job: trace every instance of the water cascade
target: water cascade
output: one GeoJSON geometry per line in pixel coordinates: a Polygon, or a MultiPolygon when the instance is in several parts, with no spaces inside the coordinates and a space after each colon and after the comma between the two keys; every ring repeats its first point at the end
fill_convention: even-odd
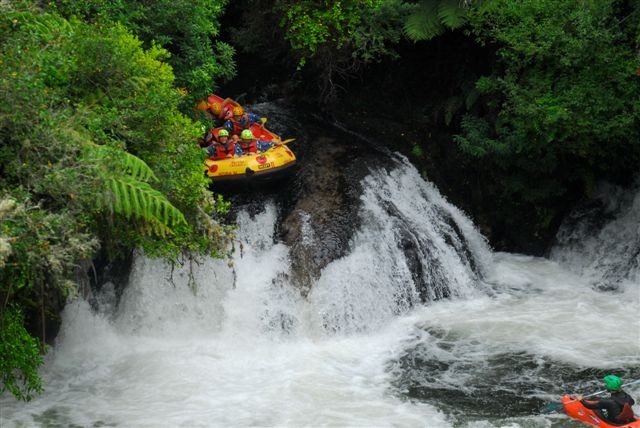
{"type": "MultiPolygon", "coordinates": [[[[627,377],[640,377],[640,344],[618,328],[622,324],[640,332],[636,311],[619,311],[621,305],[639,303],[637,269],[626,275],[614,294],[594,287],[588,274],[566,268],[559,248],[553,260],[493,252],[468,218],[452,205],[405,160],[398,157],[390,168],[373,169],[363,181],[356,225],[344,255],[327,264],[305,298],[292,282],[291,248],[277,239],[278,202],[267,198],[258,212],[238,211],[238,245],[231,268],[225,261],[208,259],[186,261],[177,267],[138,254],[127,287],[118,302],[111,286],[103,286],[96,311],[85,301],[75,300],[64,309],[62,330],[42,372],[47,392],[26,404],[5,396],[0,402],[0,426],[271,427],[334,426],[400,427],[499,426],[546,427],[563,421],[560,415],[539,415],[538,406],[571,388],[577,391],[598,390],[598,375],[614,368],[627,377]]],[[[585,244],[586,257],[603,258],[585,244]]],[[[302,239],[319,239],[308,227],[302,239]]],[[[628,224],[623,215],[616,221],[628,224]]]]}

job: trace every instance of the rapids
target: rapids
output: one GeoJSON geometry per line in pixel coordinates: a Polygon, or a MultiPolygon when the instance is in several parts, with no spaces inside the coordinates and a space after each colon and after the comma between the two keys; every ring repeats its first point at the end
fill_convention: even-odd
{"type": "MultiPolygon", "coordinates": [[[[83,300],[70,302],[64,312],[62,329],[42,371],[46,392],[25,404],[4,396],[0,401],[0,426],[5,427],[535,427],[579,427],[561,414],[541,414],[542,405],[566,392],[591,392],[601,389],[599,378],[610,370],[629,380],[640,378],[640,286],[633,259],[602,248],[634,245],[638,240],[639,208],[637,193],[596,235],[585,227],[566,228],[550,259],[493,252],[469,219],[420,176],[406,160],[398,157],[389,169],[373,168],[363,180],[356,226],[343,255],[327,263],[305,298],[292,282],[291,248],[277,238],[278,202],[266,197],[259,211],[239,209],[236,220],[239,226],[232,268],[222,260],[201,259],[172,268],[165,263],[137,254],[128,285],[118,302],[113,284],[103,285],[96,310],[83,300]],[[602,265],[613,272],[620,263],[631,267],[615,282],[615,290],[599,288],[602,265]]],[[[306,228],[301,239],[318,239],[317,232],[306,228]]],[[[640,401],[639,385],[628,390],[640,401]]]]}

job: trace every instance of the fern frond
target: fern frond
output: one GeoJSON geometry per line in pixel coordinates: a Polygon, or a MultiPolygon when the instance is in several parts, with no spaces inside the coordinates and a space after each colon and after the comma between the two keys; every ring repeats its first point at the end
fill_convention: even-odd
{"type": "Polygon", "coordinates": [[[462,97],[454,96],[447,99],[444,103],[444,110],[445,116],[444,114],[445,125],[449,126],[455,114],[462,106],[463,102],[461,98],[462,97]]]}
{"type": "Polygon", "coordinates": [[[168,235],[172,235],[174,234],[172,230],[164,224],[155,220],[150,220],[152,221],[142,223],[138,225],[137,229],[141,234],[149,236],[154,234],[163,238],[164,238],[168,235]]]}
{"type": "Polygon", "coordinates": [[[404,25],[404,31],[408,38],[416,42],[429,40],[443,32],[445,28],[440,21],[438,14],[438,2],[435,0],[422,0],[418,8],[411,14],[407,18],[404,25]]]}
{"type": "Polygon", "coordinates": [[[147,182],[150,181],[157,182],[158,180],[153,171],[144,161],[136,156],[121,149],[116,148],[84,141],[83,148],[86,157],[98,163],[108,163],[117,167],[122,171],[125,172],[138,180],[147,182]]]}
{"type": "Polygon", "coordinates": [[[465,105],[468,110],[472,109],[471,108],[479,98],[480,96],[480,91],[478,91],[474,86],[469,92],[465,100],[465,105]]]}
{"type": "Polygon", "coordinates": [[[404,26],[404,31],[408,38],[415,42],[429,40],[441,34],[447,29],[454,29],[459,28],[466,23],[466,15],[468,6],[466,2],[458,0],[421,0],[414,11],[406,19],[404,26]]]}
{"type": "Polygon", "coordinates": [[[461,4],[459,0],[440,0],[436,10],[441,23],[451,29],[455,29],[460,27],[466,23],[466,10],[461,4]]]}
{"type": "Polygon", "coordinates": [[[153,171],[144,161],[136,156],[124,151],[123,150],[124,166],[127,172],[134,178],[138,180],[147,182],[150,181],[157,182],[158,180],[153,171]]]}
{"type": "Polygon", "coordinates": [[[113,177],[108,180],[110,195],[104,199],[115,213],[122,215],[126,218],[133,217],[142,220],[151,224],[153,230],[159,233],[166,234],[166,229],[170,229],[170,226],[176,226],[187,223],[183,214],[167,200],[165,196],[160,192],[153,188],[147,183],[136,180],[134,177],[126,176],[121,176],[117,177],[113,177]],[[156,223],[162,224],[164,228],[157,226],[152,226],[156,223]]]}
{"type": "Polygon", "coordinates": [[[134,214],[132,210],[132,206],[130,202],[131,195],[130,188],[124,181],[119,181],[119,185],[121,192],[122,205],[123,209],[123,213],[126,218],[130,218],[132,214],[134,214]]]}

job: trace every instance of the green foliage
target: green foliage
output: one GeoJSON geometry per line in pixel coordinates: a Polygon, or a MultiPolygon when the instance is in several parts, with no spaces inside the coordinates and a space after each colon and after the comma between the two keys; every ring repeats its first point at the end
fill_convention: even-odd
{"type": "Polygon", "coordinates": [[[292,71],[308,73],[319,86],[321,102],[334,101],[343,80],[354,76],[366,65],[396,54],[394,46],[402,36],[401,24],[409,8],[400,0],[333,0],[329,1],[307,0],[250,0],[243,9],[241,25],[231,29],[234,42],[246,52],[254,54],[254,58],[260,58],[270,64],[274,58],[283,58],[282,67],[291,64],[292,71]]]}
{"type": "Polygon", "coordinates": [[[37,371],[43,361],[37,341],[23,327],[24,317],[19,308],[13,306],[6,309],[0,322],[0,361],[0,378],[3,382],[0,386],[0,396],[7,390],[20,400],[29,401],[33,396],[33,394],[43,392],[42,383],[37,371]]]}
{"type": "Polygon", "coordinates": [[[77,261],[88,258],[98,246],[98,241],[88,233],[84,232],[71,212],[67,210],[52,212],[35,205],[30,201],[27,193],[18,188],[13,191],[14,195],[2,195],[0,205],[0,292],[4,302],[19,290],[29,291],[46,282],[58,284],[64,295],[74,290],[68,285],[75,273],[77,261]]]}
{"type": "Polygon", "coordinates": [[[217,215],[221,215],[222,216],[226,215],[230,212],[231,206],[231,202],[225,201],[222,195],[217,195],[216,204],[216,211],[217,215]]]}
{"type": "Polygon", "coordinates": [[[146,220],[153,228],[152,230],[157,234],[163,237],[172,232],[167,225],[187,224],[183,214],[167,201],[166,197],[161,193],[153,188],[147,183],[142,182],[126,176],[119,177],[110,179],[108,184],[111,191],[104,202],[111,209],[117,213],[125,216],[127,219],[132,217],[146,220]]]}
{"type": "Polygon", "coordinates": [[[448,29],[456,29],[461,27],[466,23],[467,3],[459,0],[421,0],[413,8],[412,13],[408,15],[404,24],[404,31],[408,38],[414,41],[418,41],[429,40],[444,33],[448,29]]]}
{"type": "Polygon", "coordinates": [[[134,218],[143,220],[143,224],[136,224],[140,232],[144,234],[153,233],[161,237],[165,237],[169,234],[173,234],[171,227],[182,224],[186,225],[187,221],[182,213],[167,200],[166,196],[149,185],[148,181],[159,181],[154,173],[143,160],[129,153],[107,146],[100,146],[93,144],[86,144],[83,160],[91,163],[102,164],[109,167],[97,169],[98,175],[106,185],[104,192],[96,194],[96,206],[110,213],[116,213],[122,215],[127,219],[134,218]]]}
{"type": "Polygon", "coordinates": [[[312,0],[291,2],[283,1],[277,3],[282,15],[281,26],[286,29],[286,38],[293,49],[301,52],[300,66],[304,65],[307,59],[326,49],[340,50],[345,49],[349,52],[352,59],[359,59],[366,63],[394,53],[388,48],[387,43],[396,43],[399,39],[400,34],[397,30],[397,25],[406,9],[399,1],[368,0],[364,1],[337,0],[328,2],[319,2],[312,0]]]}
{"type": "Polygon", "coordinates": [[[231,79],[235,75],[234,50],[230,45],[216,39],[220,31],[219,21],[228,0],[204,0],[184,1],[162,0],[151,2],[142,2],[131,0],[108,1],[102,0],[58,0],[52,3],[55,10],[68,17],[76,16],[88,21],[106,23],[111,21],[120,23],[144,42],[145,47],[150,48],[156,45],[164,47],[170,54],[168,61],[173,68],[176,78],[176,85],[184,89],[185,97],[182,104],[185,108],[190,108],[196,99],[204,94],[214,92],[217,87],[217,82],[231,79]]]}
{"type": "MultiPolygon", "coordinates": [[[[481,43],[496,46],[497,60],[493,73],[478,80],[475,89],[482,95],[475,111],[462,121],[462,134],[455,138],[462,150],[471,155],[483,159],[483,163],[500,184],[504,200],[525,202],[524,207],[553,205],[553,201],[579,186],[587,191],[594,178],[621,179],[636,172],[640,163],[640,110],[637,103],[640,98],[640,79],[634,74],[639,64],[634,40],[639,20],[639,7],[618,9],[618,1],[584,2],[559,2],[551,0],[493,0],[473,9],[468,16],[475,35],[481,43]]],[[[548,222],[549,214],[540,215],[540,223],[548,222]]]]}
{"type": "Polygon", "coordinates": [[[420,145],[416,144],[411,149],[411,153],[414,157],[419,158],[423,158],[424,156],[424,151],[420,145]]]}
{"type": "Polygon", "coordinates": [[[400,0],[382,1],[378,0],[360,1],[343,1],[319,2],[311,0],[300,2],[280,1],[280,9],[284,15],[279,25],[287,29],[285,37],[299,56],[299,69],[311,60],[311,64],[321,77],[321,97],[329,103],[337,96],[336,80],[352,77],[362,66],[396,54],[392,46],[399,41],[401,36],[400,26],[407,9],[400,0]]]}
{"type": "MultiPolygon", "coordinates": [[[[0,16],[0,300],[0,316],[7,316],[11,304],[20,309],[31,319],[37,313],[42,323],[55,317],[61,300],[76,293],[79,262],[92,258],[100,246],[112,255],[140,246],[149,254],[176,259],[185,251],[221,255],[226,253],[230,230],[213,220],[218,206],[208,189],[209,181],[202,173],[202,161],[195,141],[200,132],[197,125],[179,112],[178,107],[186,98],[183,90],[176,88],[172,67],[164,62],[170,54],[156,43],[147,47],[122,24],[97,12],[95,23],[89,24],[74,18],[68,20],[55,13],[42,13],[29,7],[19,10],[8,10],[0,16]]],[[[25,348],[15,351],[25,359],[15,372],[0,372],[7,381],[6,389],[17,394],[11,383],[14,376],[22,376],[35,386],[36,365],[25,348]]],[[[125,3],[92,2],[96,9],[113,11],[125,3]]],[[[3,336],[2,346],[10,346],[13,339],[3,336]]],[[[17,398],[26,399],[28,394],[24,393],[17,398]]],[[[22,322],[13,316],[12,323],[22,322]]]]}

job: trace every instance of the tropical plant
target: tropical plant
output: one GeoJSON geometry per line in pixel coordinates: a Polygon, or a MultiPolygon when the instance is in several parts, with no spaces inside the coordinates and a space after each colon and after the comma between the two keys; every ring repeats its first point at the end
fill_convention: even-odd
{"type": "MultiPolygon", "coordinates": [[[[640,20],[640,8],[627,6],[615,0],[592,2],[559,2],[551,0],[525,0],[517,2],[494,0],[472,9],[468,16],[473,32],[480,43],[496,46],[497,61],[492,73],[479,79],[475,87],[482,95],[481,102],[462,122],[462,133],[455,138],[463,151],[482,160],[500,187],[503,201],[513,207],[517,201],[523,211],[537,212],[538,229],[546,227],[561,211],[566,202],[588,192],[595,180],[605,178],[620,181],[632,176],[640,164],[640,130],[637,125],[640,121],[640,81],[634,72],[638,66],[637,45],[634,39],[640,20]]],[[[512,213],[511,217],[514,223],[522,216],[512,213]]]]}
{"type": "Polygon", "coordinates": [[[11,392],[18,399],[29,401],[34,394],[43,391],[42,382],[38,374],[37,369],[43,362],[37,340],[24,329],[24,317],[19,307],[11,306],[4,311],[0,320],[0,353],[2,357],[0,361],[0,396],[6,391],[11,392]]]}
{"type": "Polygon", "coordinates": [[[90,22],[118,22],[142,40],[147,49],[155,45],[162,46],[171,54],[166,60],[172,65],[176,78],[175,84],[183,89],[185,95],[181,104],[186,113],[197,98],[216,90],[219,82],[231,79],[235,74],[234,49],[228,44],[218,39],[221,27],[220,19],[228,2],[227,0],[200,0],[186,1],[160,0],[152,2],[143,2],[132,0],[113,1],[95,0],[57,0],[48,4],[65,17],[75,16],[90,22]]]}
{"type": "Polygon", "coordinates": [[[79,264],[90,260],[100,247],[112,256],[141,247],[148,254],[176,259],[186,252],[223,254],[228,250],[229,228],[217,223],[212,216],[220,205],[208,190],[208,181],[202,172],[202,156],[195,143],[200,127],[178,111],[178,106],[185,98],[182,91],[175,87],[172,69],[164,61],[170,54],[156,44],[143,50],[143,43],[121,24],[104,21],[88,24],[73,18],[68,20],[55,13],[43,13],[32,6],[22,4],[19,9],[5,9],[0,17],[0,237],[0,310],[2,346],[15,351],[5,365],[0,366],[5,389],[23,400],[39,390],[34,374],[40,361],[30,355],[32,347],[17,324],[24,326],[22,315],[39,327],[38,335],[42,344],[46,341],[47,325],[55,324],[65,299],[78,293],[79,264]]]}
{"type": "Polygon", "coordinates": [[[406,35],[410,40],[417,41],[429,40],[444,33],[448,29],[457,29],[462,27],[467,21],[466,17],[467,11],[471,4],[471,0],[419,0],[412,8],[404,23],[404,30],[406,35]]]}
{"type": "Polygon", "coordinates": [[[328,103],[334,101],[340,90],[341,83],[355,76],[365,65],[377,62],[383,58],[396,55],[393,45],[399,41],[402,35],[401,24],[409,8],[400,0],[333,0],[329,1],[307,0],[302,1],[282,0],[268,1],[250,0],[243,9],[242,26],[233,28],[233,39],[244,51],[259,54],[264,51],[271,57],[293,58],[293,70],[314,77],[314,82],[318,83],[321,101],[328,103]],[[257,15],[254,10],[270,9],[257,15]],[[274,46],[280,46],[279,50],[274,50],[274,46]],[[277,30],[277,38],[272,36],[277,30]],[[288,44],[283,46],[282,40],[288,44]]]}

